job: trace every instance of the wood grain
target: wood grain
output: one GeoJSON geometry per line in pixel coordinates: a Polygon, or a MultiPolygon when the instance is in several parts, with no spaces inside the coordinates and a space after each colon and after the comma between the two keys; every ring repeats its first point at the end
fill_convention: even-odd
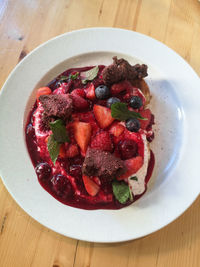
{"type": "MultiPolygon", "coordinates": [[[[200,3],[196,0],[53,0],[0,0],[0,86],[2,86],[10,72],[23,57],[40,44],[57,35],[73,30],[88,27],[118,27],[137,31],[153,37],[163,42],[173,49],[188,61],[196,71],[200,75],[200,3]]],[[[132,267],[157,266],[200,267],[200,256],[199,252],[200,242],[200,198],[178,219],[163,229],[147,237],[133,241],[117,244],[99,244],[83,242],[64,237],[53,232],[42,226],[27,215],[14,201],[0,181],[0,267],[36,266],[49,267],[98,267],[103,266],[116,267],[120,266],[132,267]]]]}

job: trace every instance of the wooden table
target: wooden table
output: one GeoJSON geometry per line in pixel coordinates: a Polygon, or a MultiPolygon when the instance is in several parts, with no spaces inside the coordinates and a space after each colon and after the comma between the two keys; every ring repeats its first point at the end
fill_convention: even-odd
{"type": "MultiPolygon", "coordinates": [[[[21,59],[38,45],[57,35],[73,30],[88,27],[96,27],[100,26],[117,27],[133,30],[149,35],[163,42],[176,51],[189,62],[199,75],[200,73],[200,3],[196,0],[0,0],[0,86],[2,86],[10,72],[21,59]]],[[[178,219],[163,229],[149,236],[134,241],[116,244],[98,244],[79,241],[68,238],[55,233],[42,226],[27,215],[14,201],[0,181],[0,267],[22,267],[31,266],[44,267],[48,266],[59,267],[90,267],[108,266],[113,267],[132,266],[142,267],[146,266],[177,267],[196,267],[200,266],[200,198],[178,219]]]]}

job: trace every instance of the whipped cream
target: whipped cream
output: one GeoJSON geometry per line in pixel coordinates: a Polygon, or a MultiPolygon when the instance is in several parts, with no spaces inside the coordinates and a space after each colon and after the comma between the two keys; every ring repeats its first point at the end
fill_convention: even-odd
{"type": "Polygon", "coordinates": [[[134,195],[138,195],[142,194],[145,190],[145,178],[147,174],[147,172],[150,156],[150,151],[147,140],[146,141],[146,136],[147,135],[143,134],[141,136],[143,140],[144,146],[144,158],[143,165],[137,172],[133,174],[129,177],[128,178],[128,183],[131,190],[133,194],[134,195]],[[135,180],[131,180],[130,178],[132,177],[135,176],[137,177],[137,181],[135,180]]]}

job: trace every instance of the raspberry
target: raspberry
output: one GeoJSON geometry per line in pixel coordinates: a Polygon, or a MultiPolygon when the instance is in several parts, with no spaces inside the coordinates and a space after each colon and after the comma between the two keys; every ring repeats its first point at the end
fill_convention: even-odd
{"type": "Polygon", "coordinates": [[[154,116],[153,118],[150,110],[151,109],[146,109],[141,111],[140,112],[141,116],[147,119],[145,120],[140,120],[140,125],[141,129],[145,129],[144,130],[148,128],[149,124],[151,129],[151,127],[154,122],[154,116]]]}
{"type": "Polygon", "coordinates": [[[85,98],[85,91],[83,89],[78,88],[74,89],[71,93],[71,95],[77,95],[81,97],[85,98]]]}
{"type": "Polygon", "coordinates": [[[73,101],[73,105],[76,110],[81,110],[79,109],[83,110],[81,109],[87,109],[89,106],[89,102],[82,97],[76,94],[71,94],[71,97],[73,101]]]}
{"type": "Polygon", "coordinates": [[[66,147],[66,157],[68,158],[72,158],[78,155],[79,155],[79,150],[77,145],[75,144],[67,144],[66,147]]]}
{"type": "Polygon", "coordinates": [[[91,143],[91,148],[99,149],[100,150],[112,152],[113,148],[113,146],[111,138],[109,133],[105,131],[102,131],[98,133],[97,134],[94,138],[91,143]]]}
{"type": "Polygon", "coordinates": [[[132,86],[129,81],[124,80],[124,81],[117,83],[113,84],[111,88],[111,94],[113,95],[117,95],[123,91],[127,91],[128,89],[132,88],[132,86]]]}

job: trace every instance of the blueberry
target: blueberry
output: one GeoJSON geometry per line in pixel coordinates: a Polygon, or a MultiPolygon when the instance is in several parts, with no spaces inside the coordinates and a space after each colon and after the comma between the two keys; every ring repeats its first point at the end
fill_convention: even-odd
{"type": "Polygon", "coordinates": [[[134,118],[129,118],[131,119],[127,119],[125,125],[126,123],[126,127],[129,131],[134,132],[138,132],[138,131],[140,128],[140,123],[138,119],[134,118]]]}
{"type": "Polygon", "coordinates": [[[51,174],[51,168],[48,163],[44,162],[45,163],[40,163],[36,166],[35,170],[37,175],[40,180],[43,179],[44,179],[44,180],[49,178],[51,174]]]}
{"type": "Polygon", "coordinates": [[[110,108],[111,108],[111,106],[112,104],[121,102],[119,98],[115,97],[112,97],[108,99],[107,102],[107,107],[110,108]]]}
{"type": "Polygon", "coordinates": [[[132,96],[134,97],[131,97],[129,105],[131,105],[129,106],[135,109],[138,109],[143,105],[141,97],[137,96],[132,96]]]}
{"type": "Polygon", "coordinates": [[[100,100],[107,99],[110,95],[110,90],[107,86],[103,85],[98,86],[95,90],[95,94],[97,98],[98,99],[102,99],[100,100]]]}

